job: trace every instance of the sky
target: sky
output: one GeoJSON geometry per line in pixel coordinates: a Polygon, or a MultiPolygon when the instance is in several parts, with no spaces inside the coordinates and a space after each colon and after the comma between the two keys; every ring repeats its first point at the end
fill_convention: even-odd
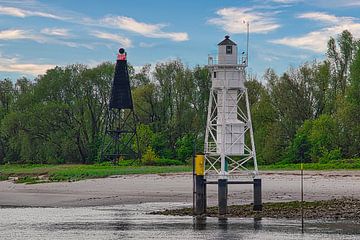
{"type": "Polygon", "coordinates": [[[246,49],[246,22],[249,22],[250,30],[248,73],[261,77],[267,68],[273,68],[279,75],[288,69],[316,59],[320,61],[325,58],[326,45],[330,36],[335,37],[345,29],[349,30],[356,38],[360,38],[360,0],[175,0],[76,0],[0,0],[0,79],[9,78],[15,80],[22,76],[32,79],[52,67],[79,63],[94,67],[105,61],[115,61],[118,49],[123,46],[128,54],[128,61],[137,69],[146,64],[154,64],[180,58],[186,66],[206,65],[209,54],[216,54],[217,44],[227,35],[237,43],[240,52],[246,49]]]}

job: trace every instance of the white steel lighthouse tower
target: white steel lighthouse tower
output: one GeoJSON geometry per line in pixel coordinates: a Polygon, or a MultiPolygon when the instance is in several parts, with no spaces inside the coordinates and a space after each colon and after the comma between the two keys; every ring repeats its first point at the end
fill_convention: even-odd
{"type": "Polygon", "coordinates": [[[218,57],[209,56],[208,63],[208,67],[211,73],[211,79],[212,83],[209,101],[207,121],[204,150],[205,160],[205,177],[206,181],[213,179],[238,179],[242,176],[248,176],[252,178],[257,178],[258,171],[250,110],[247,90],[244,85],[245,79],[245,69],[247,66],[247,53],[238,56],[237,44],[231,40],[229,36],[225,36],[225,39],[218,44],[218,57]]]}

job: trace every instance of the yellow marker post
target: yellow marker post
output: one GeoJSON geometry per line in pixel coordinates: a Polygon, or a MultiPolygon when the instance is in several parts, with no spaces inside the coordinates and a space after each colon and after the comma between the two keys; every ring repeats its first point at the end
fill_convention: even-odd
{"type": "Polygon", "coordinates": [[[205,166],[204,167],[205,162],[205,158],[204,155],[196,155],[195,158],[195,174],[198,176],[204,176],[205,166]]]}
{"type": "Polygon", "coordinates": [[[203,215],[206,211],[206,185],[204,177],[205,169],[205,156],[200,154],[195,156],[195,176],[196,174],[195,181],[195,191],[196,195],[195,200],[195,214],[198,215],[203,215]]]}

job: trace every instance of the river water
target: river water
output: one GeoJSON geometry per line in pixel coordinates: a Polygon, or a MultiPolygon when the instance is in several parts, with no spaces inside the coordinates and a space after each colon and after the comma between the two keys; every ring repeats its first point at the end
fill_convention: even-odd
{"type": "Polygon", "coordinates": [[[220,220],[216,218],[207,218],[203,220],[197,220],[191,217],[149,215],[148,212],[169,208],[182,207],[189,207],[189,204],[159,203],[147,203],[143,204],[110,206],[98,207],[58,208],[0,208],[0,240],[47,239],[60,239],[73,240],[84,239],[89,240],[114,239],[174,239],[178,240],[185,239],[241,239],[276,240],[289,239],[293,240],[322,239],[347,240],[360,239],[360,224],[347,221],[330,222],[310,221],[305,221],[305,234],[301,233],[300,221],[290,220],[259,219],[231,218],[227,220],[220,220]]]}

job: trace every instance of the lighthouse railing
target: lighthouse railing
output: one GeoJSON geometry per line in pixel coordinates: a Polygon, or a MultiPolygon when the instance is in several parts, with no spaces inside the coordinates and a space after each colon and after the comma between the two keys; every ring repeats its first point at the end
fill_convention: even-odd
{"type": "Polygon", "coordinates": [[[210,55],[209,53],[208,58],[208,66],[219,65],[238,65],[240,66],[247,67],[248,64],[246,56],[244,56],[238,57],[236,64],[235,64],[231,61],[225,62],[226,63],[221,63],[219,64],[219,60],[217,56],[218,55],[210,55]]]}

